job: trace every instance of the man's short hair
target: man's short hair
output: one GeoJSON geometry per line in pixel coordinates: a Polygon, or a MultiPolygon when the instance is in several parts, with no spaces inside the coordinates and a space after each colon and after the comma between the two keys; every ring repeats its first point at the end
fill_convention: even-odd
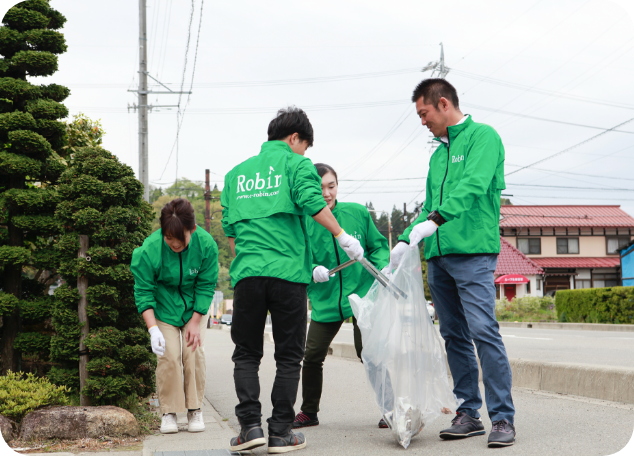
{"type": "Polygon", "coordinates": [[[422,97],[425,104],[430,104],[437,108],[441,97],[445,98],[451,102],[455,109],[459,109],[459,101],[457,92],[454,86],[444,79],[440,78],[428,78],[420,82],[415,89],[412,96],[412,102],[416,102],[422,97]]]}
{"type": "Polygon", "coordinates": [[[268,129],[268,141],[281,140],[295,133],[298,133],[299,139],[303,141],[308,141],[309,147],[313,146],[314,137],[313,128],[305,112],[301,109],[293,106],[279,110],[275,118],[270,123],[268,129]]]}

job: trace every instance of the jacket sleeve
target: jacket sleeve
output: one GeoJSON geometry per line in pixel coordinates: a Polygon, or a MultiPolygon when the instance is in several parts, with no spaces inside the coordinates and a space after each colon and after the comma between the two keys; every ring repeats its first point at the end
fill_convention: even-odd
{"type": "Polygon", "coordinates": [[[194,287],[195,298],[193,311],[203,315],[207,315],[210,306],[213,299],[218,278],[219,267],[218,262],[218,250],[216,242],[212,239],[209,240],[209,244],[205,250],[201,267],[196,279],[194,287]]]}
{"type": "Polygon", "coordinates": [[[403,234],[398,237],[398,241],[403,241],[409,244],[410,240],[409,235],[414,227],[419,224],[427,220],[427,217],[431,211],[431,207],[433,199],[431,185],[432,180],[431,177],[431,166],[430,166],[427,177],[426,182],[426,191],[425,200],[419,216],[410,225],[404,232],[403,234]]]}
{"type": "Polygon", "coordinates": [[[365,215],[367,223],[365,249],[365,256],[377,269],[381,270],[388,265],[390,252],[387,239],[379,232],[368,212],[365,215]]]}
{"type": "Polygon", "coordinates": [[[229,187],[230,183],[230,178],[229,173],[225,178],[225,184],[222,192],[221,193],[222,219],[221,224],[226,237],[236,238],[234,226],[228,223],[229,217],[229,195],[230,191],[229,187]]]}
{"type": "Polygon", "coordinates": [[[457,218],[470,209],[478,198],[486,194],[493,180],[498,164],[502,149],[501,139],[491,127],[483,126],[474,132],[469,149],[465,157],[465,166],[463,177],[449,194],[443,196],[443,202],[438,211],[446,221],[450,221],[457,218]]]}
{"type": "Polygon", "coordinates": [[[313,216],[320,212],[326,205],[321,189],[321,179],[318,174],[315,167],[309,159],[306,159],[301,161],[295,171],[291,191],[293,202],[304,209],[304,214],[313,216]]]}
{"type": "Polygon", "coordinates": [[[156,301],[154,295],[157,287],[156,278],[156,272],[149,259],[147,252],[141,248],[136,248],[133,253],[130,268],[135,280],[134,289],[135,303],[140,314],[151,308],[156,310],[156,301]]]}

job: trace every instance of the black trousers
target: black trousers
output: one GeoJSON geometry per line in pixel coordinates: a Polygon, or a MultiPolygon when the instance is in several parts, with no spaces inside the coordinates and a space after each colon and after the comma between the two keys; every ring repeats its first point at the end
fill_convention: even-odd
{"type": "MultiPolygon", "coordinates": [[[[328,353],[328,349],[332,341],[339,331],[342,325],[343,321],[324,323],[311,321],[306,342],[306,347],[302,373],[302,384],[303,402],[301,408],[302,412],[315,413],[319,412],[319,406],[323,385],[323,364],[328,353]]],[[[353,326],[354,342],[357,355],[361,360],[362,345],[361,334],[355,318],[353,316],[353,326]]]]}
{"type": "Polygon", "coordinates": [[[291,428],[295,415],[294,410],[306,337],[307,311],[307,285],[290,282],[276,278],[262,277],[251,277],[240,280],[235,287],[233,315],[231,333],[232,339],[236,346],[232,358],[234,365],[234,381],[239,403],[234,410],[242,426],[261,423],[260,386],[258,372],[263,352],[263,335],[268,310],[271,315],[275,347],[276,375],[271,396],[273,407],[272,415],[267,421],[269,425],[269,434],[283,435],[291,428]]]}

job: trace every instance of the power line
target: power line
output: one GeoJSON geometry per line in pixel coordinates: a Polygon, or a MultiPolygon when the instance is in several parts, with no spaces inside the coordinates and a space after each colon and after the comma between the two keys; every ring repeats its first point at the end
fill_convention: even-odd
{"type": "MultiPolygon", "coordinates": [[[[462,105],[473,108],[507,115],[525,118],[533,120],[544,121],[554,123],[586,128],[602,130],[607,131],[605,128],[592,125],[581,124],[570,122],[544,118],[518,113],[492,108],[487,107],[468,103],[463,103],[462,105]]],[[[611,131],[630,134],[634,134],[634,131],[617,130],[613,129],[608,129],[611,131]]]]}
{"type": "MultiPolygon", "coordinates": [[[[305,84],[334,82],[341,81],[383,77],[420,72],[420,67],[414,67],[402,69],[342,75],[317,77],[287,79],[269,80],[235,81],[225,81],[197,83],[193,88],[200,89],[225,88],[237,88],[267,86],[305,84]]],[[[114,83],[72,83],[66,84],[74,88],[121,88],[126,84],[114,83]]],[[[168,85],[172,85],[176,83],[165,83],[168,85]]]]}
{"type": "Polygon", "coordinates": [[[578,147],[591,141],[634,120],[634,118],[632,118],[615,126],[581,142],[568,148],[549,156],[537,161],[533,163],[522,167],[509,173],[505,174],[505,176],[511,175],[540,163],[544,162],[578,147]]]}

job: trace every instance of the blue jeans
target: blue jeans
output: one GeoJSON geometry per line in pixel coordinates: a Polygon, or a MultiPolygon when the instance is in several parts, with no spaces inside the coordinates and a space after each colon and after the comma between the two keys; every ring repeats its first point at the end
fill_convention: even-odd
{"type": "Polygon", "coordinates": [[[464,401],[458,409],[478,419],[482,401],[478,384],[479,371],[473,345],[475,343],[480,361],[485,389],[485,397],[490,419],[494,421],[506,419],[513,424],[515,411],[511,395],[512,377],[511,369],[495,315],[495,303],[496,291],[494,281],[494,273],[497,263],[497,255],[487,255],[469,256],[458,256],[436,257],[428,261],[428,282],[436,312],[438,313],[441,335],[444,339],[448,362],[454,382],[454,394],[464,401]]]}

